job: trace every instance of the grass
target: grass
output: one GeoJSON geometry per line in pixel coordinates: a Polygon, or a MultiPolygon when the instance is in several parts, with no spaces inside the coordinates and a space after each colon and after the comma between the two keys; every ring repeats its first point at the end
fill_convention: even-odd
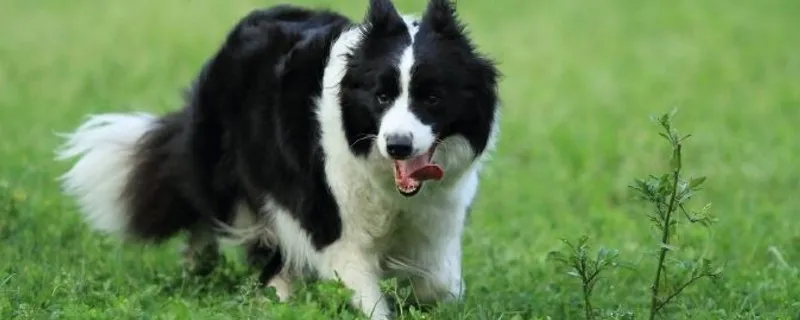
{"type": "MultiPolygon", "coordinates": [[[[460,12],[482,49],[500,62],[504,108],[502,140],[485,178],[464,239],[464,267],[469,296],[463,306],[447,305],[427,313],[405,310],[407,319],[581,319],[584,314],[582,289],[546,260],[549,251],[563,247],[560,239],[588,235],[594,247],[615,248],[631,267],[609,271],[594,289],[593,307],[606,317],[642,319],[648,315],[650,291],[658,244],[643,204],[633,200],[628,185],[635,179],[667,168],[667,148],[647,117],[678,107],[677,127],[694,135],[683,151],[684,174],[709,177],[696,202],[711,203],[719,220],[712,229],[688,228],[673,243],[683,257],[712,257],[727,267],[719,282],[698,281],[669,304],[669,319],[797,319],[800,309],[800,143],[796,130],[800,114],[800,42],[797,37],[800,2],[788,0],[742,1],[703,0],[647,1],[538,1],[498,1],[459,1],[460,12]]],[[[279,305],[268,299],[269,293],[252,286],[253,276],[231,255],[225,267],[203,280],[182,275],[175,246],[152,248],[124,245],[87,230],[71,201],[61,195],[54,180],[68,165],[52,161],[52,151],[59,141],[53,133],[70,130],[88,113],[131,110],[166,111],[180,106],[180,93],[234,22],[253,7],[267,5],[271,1],[171,1],[5,0],[0,8],[0,181],[0,318],[139,319],[235,319],[263,317],[271,319],[352,319],[359,315],[342,307],[344,292],[330,283],[303,287],[290,305],[279,305]]],[[[359,18],[364,2],[295,1],[325,4],[359,18]]],[[[396,1],[405,11],[422,9],[423,1],[396,1]]]]}

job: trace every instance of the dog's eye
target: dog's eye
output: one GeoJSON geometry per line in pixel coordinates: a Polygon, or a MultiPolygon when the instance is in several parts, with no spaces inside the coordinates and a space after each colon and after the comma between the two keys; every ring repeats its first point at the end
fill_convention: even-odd
{"type": "Polygon", "coordinates": [[[389,103],[389,96],[385,93],[381,92],[376,95],[377,102],[380,104],[385,104],[389,103]]]}
{"type": "Polygon", "coordinates": [[[435,105],[439,103],[440,102],[440,98],[438,96],[434,95],[429,95],[424,98],[424,103],[428,105],[435,105]]]}

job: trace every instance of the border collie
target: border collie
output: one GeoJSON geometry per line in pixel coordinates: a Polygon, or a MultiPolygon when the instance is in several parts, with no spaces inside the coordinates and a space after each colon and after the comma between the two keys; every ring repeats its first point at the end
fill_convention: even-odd
{"type": "Polygon", "coordinates": [[[405,279],[420,302],[460,301],[464,290],[461,267],[461,235],[467,211],[477,192],[480,169],[498,134],[498,71],[493,61],[477,52],[449,0],[430,0],[422,16],[400,15],[390,0],[371,0],[364,21],[356,22],[332,11],[283,5],[253,11],[239,21],[187,90],[185,104],[181,109],[159,116],[142,113],[114,113],[93,115],[70,134],[57,152],[59,159],[78,159],[60,179],[65,193],[75,198],[87,223],[95,229],[135,241],[161,243],[185,231],[189,235],[183,257],[199,270],[210,270],[218,253],[218,240],[233,239],[247,252],[247,261],[260,270],[261,281],[275,288],[281,301],[290,297],[292,280],[304,277],[338,280],[354,292],[351,304],[375,320],[392,316],[378,283],[387,276],[405,279]]]}

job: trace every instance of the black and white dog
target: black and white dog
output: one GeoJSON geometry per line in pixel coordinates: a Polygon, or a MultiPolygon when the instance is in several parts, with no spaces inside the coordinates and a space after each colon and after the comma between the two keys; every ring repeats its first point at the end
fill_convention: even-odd
{"type": "Polygon", "coordinates": [[[408,280],[417,298],[426,303],[460,298],[463,293],[460,241],[465,215],[477,192],[480,169],[498,133],[498,72],[493,62],[477,52],[449,0],[430,0],[421,18],[399,14],[390,0],[371,0],[364,22],[354,22],[336,12],[285,5],[254,11],[238,22],[215,55],[206,64],[190,88],[184,108],[159,117],[142,113],[93,115],[70,135],[58,151],[59,159],[79,158],[62,179],[65,192],[76,198],[87,221],[93,228],[141,241],[160,242],[185,231],[189,233],[186,257],[200,266],[217,256],[219,236],[236,239],[246,249],[249,261],[261,269],[262,281],[276,289],[281,299],[290,297],[292,279],[308,276],[339,280],[354,292],[352,304],[374,319],[388,318],[391,312],[377,282],[389,276],[408,280]]]}

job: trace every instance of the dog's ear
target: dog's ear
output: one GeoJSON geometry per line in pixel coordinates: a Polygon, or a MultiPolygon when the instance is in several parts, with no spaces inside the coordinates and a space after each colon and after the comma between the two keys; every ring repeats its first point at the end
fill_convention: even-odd
{"type": "Polygon", "coordinates": [[[459,37],[463,35],[463,27],[457,17],[454,6],[450,0],[429,0],[427,7],[422,17],[421,28],[425,28],[446,37],[459,37]]]}
{"type": "Polygon", "coordinates": [[[369,33],[373,34],[388,35],[392,35],[399,32],[407,32],[405,22],[399,14],[391,0],[370,0],[367,14],[365,18],[365,22],[369,27],[369,33]]]}

